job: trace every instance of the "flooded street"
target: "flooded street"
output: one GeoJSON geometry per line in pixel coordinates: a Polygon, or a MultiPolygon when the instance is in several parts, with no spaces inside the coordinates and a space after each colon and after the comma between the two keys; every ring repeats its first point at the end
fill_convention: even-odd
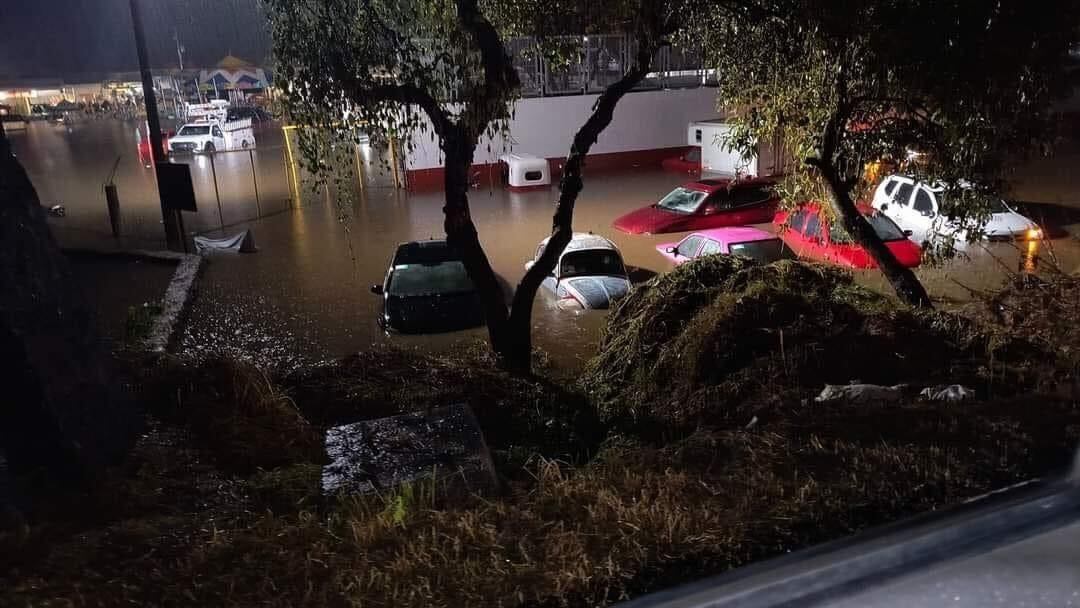
{"type": "MultiPolygon", "coordinates": [[[[302,205],[291,208],[281,128],[277,126],[261,129],[256,151],[217,154],[212,169],[207,155],[177,159],[191,163],[200,212],[184,215],[187,230],[217,236],[250,227],[260,251],[256,254],[212,257],[199,284],[198,294],[179,345],[183,350],[245,351],[259,361],[287,363],[294,357],[310,360],[339,357],[385,339],[434,351],[459,342],[485,338],[483,329],[444,335],[386,337],[375,322],[380,300],[369,292],[370,285],[381,282],[394,247],[400,242],[442,236],[442,192],[411,194],[389,187],[387,177],[374,170],[362,197],[344,209],[324,197],[312,196],[302,205]],[[220,215],[214,192],[213,169],[217,172],[221,208],[220,215]],[[254,165],[259,195],[256,201],[252,169],[254,165]]],[[[162,248],[160,217],[152,172],[136,156],[134,125],[110,120],[65,126],[34,122],[26,132],[13,134],[14,147],[31,176],[44,205],[64,204],[67,216],[49,219],[63,246],[101,248],[127,247],[162,248]],[[116,179],[123,209],[125,236],[118,244],[110,237],[102,187],[118,155],[120,159],[116,179]]],[[[943,267],[918,270],[934,297],[948,303],[969,301],[973,290],[994,289],[1008,274],[1055,265],[1068,273],[1080,269],[1080,186],[1071,168],[1076,154],[1034,164],[1015,179],[1014,198],[1033,203],[1023,208],[1046,226],[1050,239],[1038,246],[991,243],[970,247],[966,256],[943,267]]],[[[632,236],[613,230],[610,222],[627,211],[656,201],[687,177],[655,170],[586,174],[586,187],[577,205],[575,227],[611,238],[642,277],[669,269],[654,247],[684,235],[632,236]]],[[[512,286],[519,280],[539,241],[548,234],[555,190],[512,193],[497,189],[481,189],[471,192],[472,213],[493,268],[512,286]]],[[[572,313],[538,304],[534,317],[535,344],[548,352],[559,367],[573,369],[593,354],[605,312],[572,313]]],[[[863,272],[858,279],[876,289],[889,290],[878,272],[863,272]]]]}

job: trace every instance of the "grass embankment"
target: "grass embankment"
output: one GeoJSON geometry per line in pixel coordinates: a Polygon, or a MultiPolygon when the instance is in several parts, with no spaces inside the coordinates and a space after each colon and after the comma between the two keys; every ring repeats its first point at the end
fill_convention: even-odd
{"type": "Polygon", "coordinates": [[[944,313],[912,313],[851,284],[844,274],[798,263],[755,269],[736,262],[702,260],[653,281],[613,312],[600,351],[577,389],[502,375],[481,349],[436,358],[399,350],[374,351],[270,381],[256,368],[227,361],[157,362],[140,384],[155,425],[126,465],[80,497],[49,500],[26,531],[0,540],[0,602],[15,605],[259,605],[530,606],[603,604],[959,501],[1062,465],[1080,433],[1076,395],[1055,390],[1075,377],[1044,340],[1020,340],[944,313]],[[449,499],[425,483],[391,495],[326,501],[319,496],[320,432],[328,425],[463,401],[471,402],[499,467],[503,486],[493,495],[449,499]],[[965,404],[817,404],[811,399],[824,382],[857,379],[869,382],[969,382],[981,398],[965,404]],[[1058,396],[1031,396],[1032,389],[1058,396]]]}

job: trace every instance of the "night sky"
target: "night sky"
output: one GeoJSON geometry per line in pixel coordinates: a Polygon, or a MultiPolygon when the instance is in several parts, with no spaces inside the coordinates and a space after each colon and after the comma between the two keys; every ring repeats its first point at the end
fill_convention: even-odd
{"type": "MultiPolygon", "coordinates": [[[[137,70],[137,64],[128,0],[0,0],[0,80],[23,78],[63,78],[69,81],[81,75],[99,75],[104,72],[137,70]]],[[[269,29],[257,0],[139,0],[142,11],[151,65],[155,67],[176,67],[178,61],[173,34],[176,30],[185,48],[184,67],[211,67],[228,52],[259,65],[267,63],[270,46],[269,29]]]]}

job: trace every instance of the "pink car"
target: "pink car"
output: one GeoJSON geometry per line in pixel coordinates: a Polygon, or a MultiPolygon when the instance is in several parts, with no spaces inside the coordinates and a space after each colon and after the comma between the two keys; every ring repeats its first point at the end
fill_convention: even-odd
{"type": "Polygon", "coordinates": [[[726,227],[692,233],[677,243],[665,243],[655,247],[659,253],[674,264],[678,265],[701,256],[716,254],[741,255],[755,260],[761,263],[768,263],[781,259],[794,259],[795,255],[778,237],[762,230],[750,227],[726,227]]]}

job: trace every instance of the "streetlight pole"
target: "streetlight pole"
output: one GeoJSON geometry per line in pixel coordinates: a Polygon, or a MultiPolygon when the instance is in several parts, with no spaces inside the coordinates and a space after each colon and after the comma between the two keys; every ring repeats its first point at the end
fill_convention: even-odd
{"type": "MultiPolygon", "coordinates": [[[[151,152],[155,167],[168,162],[164,149],[152,74],[149,67],[145,40],[139,7],[139,0],[130,0],[130,8],[136,44],[149,131],[151,152]]],[[[167,247],[172,250],[182,250],[184,235],[180,232],[179,211],[166,208],[164,201],[166,197],[162,191],[161,181],[157,180],[163,220],[166,236],[167,247]]]]}

